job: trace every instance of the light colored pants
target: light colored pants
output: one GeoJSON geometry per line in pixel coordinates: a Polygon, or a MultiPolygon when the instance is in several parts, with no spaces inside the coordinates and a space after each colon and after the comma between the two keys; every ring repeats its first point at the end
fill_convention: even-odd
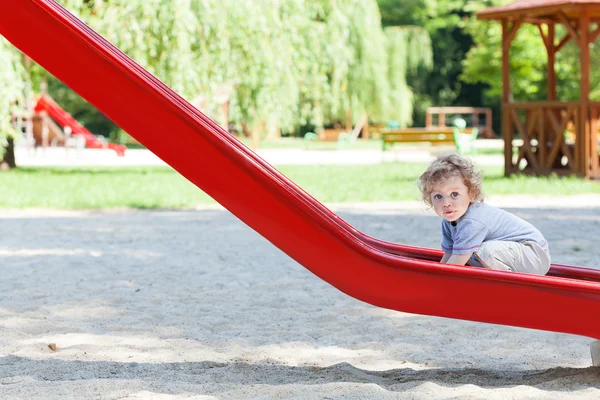
{"type": "Polygon", "coordinates": [[[479,249],[473,254],[468,264],[479,267],[488,267],[495,270],[509,271],[545,275],[548,271],[550,267],[550,256],[541,246],[534,242],[530,241],[523,242],[501,241],[488,241],[482,243],[479,249]]]}

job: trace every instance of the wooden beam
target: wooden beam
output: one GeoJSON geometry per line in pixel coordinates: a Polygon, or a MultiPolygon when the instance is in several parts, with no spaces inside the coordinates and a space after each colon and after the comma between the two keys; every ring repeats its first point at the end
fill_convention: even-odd
{"type": "Polygon", "coordinates": [[[541,24],[536,24],[537,27],[540,33],[540,35],[548,53],[550,53],[551,49],[551,46],[553,46],[553,42],[549,42],[548,37],[544,32],[541,24]]]}
{"type": "Polygon", "coordinates": [[[440,107],[428,107],[426,113],[436,114],[440,113],[453,114],[463,114],[480,113],[484,113],[491,108],[485,107],[474,107],[456,106],[458,107],[450,106],[442,106],[440,107]]]}
{"type": "Polygon", "coordinates": [[[528,131],[531,127],[528,120],[526,129],[521,120],[518,115],[518,114],[515,108],[511,109],[512,114],[512,118],[523,141],[523,145],[522,147],[529,156],[528,163],[532,168],[537,169],[539,166],[538,161],[535,154],[532,152],[529,133],[528,131]]]}
{"type": "Polygon", "coordinates": [[[507,176],[514,172],[514,169],[512,163],[512,141],[514,137],[514,130],[512,126],[511,118],[510,105],[509,106],[511,89],[510,88],[510,64],[509,59],[510,47],[508,21],[503,19],[502,24],[502,107],[502,137],[504,141],[505,171],[505,176],[507,176]]]}
{"type": "MultiPolygon", "coordinates": [[[[579,46],[581,48],[582,46],[582,42],[581,44],[580,38],[576,30],[571,24],[566,14],[562,10],[558,12],[558,15],[562,23],[563,23],[574,40],[579,46]]],[[[588,22],[589,24],[589,19],[588,22]]]]}
{"type": "Polygon", "coordinates": [[[557,96],[556,89],[556,82],[555,59],[556,49],[554,45],[555,35],[555,24],[549,24],[548,27],[548,35],[547,40],[548,44],[547,48],[548,54],[548,100],[556,100],[557,96]]]}
{"type": "Polygon", "coordinates": [[[593,43],[600,35],[600,25],[598,25],[594,31],[589,35],[589,43],[593,43]]]}
{"type": "MultiPolygon", "coordinates": [[[[549,123],[552,127],[552,137],[553,145],[551,149],[550,154],[545,161],[546,165],[546,168],[551,168],[555,161],[560,149],[563,148],[564,140],[563,132],[564,132],[568,123],[572,113],[578,109],[575,107],[567,107],[567,111],[562,121],[559,123],[553,110],[548,110],[547,114],[549,123]]],[[[570,154],[566,154],[568,159],[571,164],[571,168],[574,168],[572,157],[570,154]]],[[[575,124],[575,128],[577,129],[577,124],[575,124]]]]}
{"type": "Polygon", "coordinates": [[[596,144],[598,139],[597,137],[598,123],[599,116],[598,111],[599,111],[597,106],[593,106],[591,109],[591,133],[590,137],[591,149],[591,178],[600,178],[600,155],[596,144]]]}
{"type": "Polygon", "coordinates": [[[546,160],[547,147],[548,141],[546,137],[547,135],[545,123],[545,117],[544,115],[545,109],[540,107],[539,111],[540,115],[538,119],[538,138],[537,155],[542,169],[545,166],[546,160]]]}
{"type": "MultiPolygon", "coordinates": [[[[504,7],[494,7],[491,9],[484,10],[477,12],[477,18],[481,20],[487,19],[496,20],[508,20],[513,17],[514,17],[516,13],[520,13],[525,12],[521,10],[507,9],[504,7]]],[[[540,5],[536,7],[528,7],[527,10],[528,15],[532,18],[535,18],[534,15],[553,15],[562,8],[566,6],[560,4],[553,6],[544,5],[544,2],[539,2],[540,5]]]]}
{"type": "Polygon", "coordinates": [[[522,25],[523,21],[523,17],[521,17],[513,23],[508,34],[508,35],[505,40],[508,41],[508,45],[510,46],[516,35],[516,34],[522,25]]]}
{"type": "Polygon", "coordinates": [[[493,138],[494,136],[492,124],[492,111],[491,109],[487,109],[485,113],[486,123],[485,127],[486,133],[486,137],[493,138]]]}
{"type": "Polygon", "coordinates": [[[591,174],[590,165],[590,144],[591,131],[589,114],[590,77],[590,56],[589,33],[589,18],[590,20],[589,10],[584,9],[580,18],[581,43],[580,48],[580,118],[580,128],[577,133],[575,152],[576,156],[576,163],[578,167],[578,172],[583,176],[587,177],[591,174]]]}
{"type": "Polygon", "coordinates": [[[560,44],[556,45],[554,51],[557,52],[566,44],[572,39],[571,35],[567,34],[559,43],[560,44]]]}
{"type": "Polygon", "coordinates": [[[547,24],[554,23],[556,22],[552,19],[548,18],[540,18],[530,17],[526,17],[522,19],[524,23],[535,24],[547,24]]]}

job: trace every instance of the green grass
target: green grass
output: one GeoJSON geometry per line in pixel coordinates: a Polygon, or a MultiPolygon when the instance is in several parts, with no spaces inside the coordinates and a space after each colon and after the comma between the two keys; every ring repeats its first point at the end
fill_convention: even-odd
{"type": "MultiPolygon", "coordinates": [[[[5,195],[0,196],[0,208],[33,208],[88,209],[128,207],[145,209],[158,208],[192,208],[201,204],[214,203],[211,198],[170,168],[163,167],[91,168],[24,168],[0,173],[0,185],[5,195]]],[[[322,202],[359,202],[417,200],[419,195],[415,182],[427,165],[421,164],[386,163],[377,165],[335,166],[283,166],[278,169],[322,202]]],[[[512,195],[516,194],[563,195],[600,193],[600,184],[575,178],[515,176],[507,179],[502,176],[502,167],[489,167],[485,169],[484,191],[489,195],[512,195]]]]}
{"type": "Polygon", "coordinates": [[[185,179],[171,169],[163,167],[143,168],[88,168],[20,168],[14,171],[5,171],[0,174],[0,186],[8,196],[0,196],[0,208],[40,208],[85,209],[128,207],[141,208],[177,208],[192,207],[196,204],[213,202],[210,198],[185,179]]]}

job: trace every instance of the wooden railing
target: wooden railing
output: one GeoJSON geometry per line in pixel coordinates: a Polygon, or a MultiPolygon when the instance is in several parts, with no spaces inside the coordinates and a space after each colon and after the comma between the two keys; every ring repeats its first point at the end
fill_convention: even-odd
{"type": "Polygon", "coordinates": [[[538,102],[517,102],[504,104],[503,113],[503,137],[505,141],[505,170],[507,174],[520,173],[543,175],[554,173],[563,175],[570,174],[592,177],[600,177],[597,137],[596,133],[600,126],[600,102],[590,102],[586,119],[582,120],[581,104],[577,102],[542,101],[538,102]]]}

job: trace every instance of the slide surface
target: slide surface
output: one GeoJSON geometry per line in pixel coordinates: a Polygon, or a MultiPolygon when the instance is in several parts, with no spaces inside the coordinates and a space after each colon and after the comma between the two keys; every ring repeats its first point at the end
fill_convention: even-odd
{"type": "Polygon", "coordinates": [[[375,305],[406,312],[564,332],[600,338],[600,319],[595,318],[600,308],[600,279],[598,271],[583,268],[553,265],[551,276],[537,276],[444,265],[432,261],[442,257],[439,251],[385,243],[358,232],[287,179],[109,43],[51,0],[13,0],[0,2],[0,34],[95,106],[143,144],[251,227],[312,272],[349,295],[375,305]],[[169,145],[165,146],[164,135],[169,135],[169,145]]]}
{"type": "Polygon", "coordinates": [[[106,148],[114,150],[118,156],[124,156],[125,154],[126,146],[112,143],[104,143],[82,125],[66,111],[62,108],[48,95],[44,94],[38,98],[35,108],[35,112],[45,111],[59,124],[63,127],[70,127],[73,136],[82,136],[85,140],[85,144],[87,148],[101,149],[106,148]]]}

